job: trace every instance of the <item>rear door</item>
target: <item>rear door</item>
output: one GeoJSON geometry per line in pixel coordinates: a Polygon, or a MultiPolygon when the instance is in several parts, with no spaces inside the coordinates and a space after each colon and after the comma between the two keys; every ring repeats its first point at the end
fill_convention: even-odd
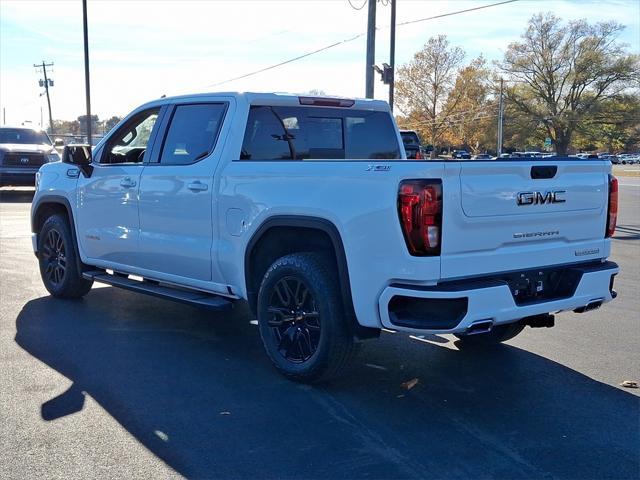
{"type": "Polygon", "coordinates": [[[608,170],[605,162],[577,159],[551,162],[528,160],[448,163],[446,167],[441,264],[441,278],[456,278],[489,273],[540,267],[550,265],[565,264],[602,258],[608,255],[604,241],[608,193],[608,170]]]}
{"type": "Polygon", "coordinates": [[[151,159],[141,174],[139,196],[140,236],[140,253],[136,266],[163,274],[198,281],[211,281],[214,277],[211,253],[214,239],[213,218],[215,199],[214,194],[214,174],[222,153],[221,129],[230,101],[210,102],[184,103],[173,105],[167,114],[168,124],[163,138],[159,138],[151,159]]]}

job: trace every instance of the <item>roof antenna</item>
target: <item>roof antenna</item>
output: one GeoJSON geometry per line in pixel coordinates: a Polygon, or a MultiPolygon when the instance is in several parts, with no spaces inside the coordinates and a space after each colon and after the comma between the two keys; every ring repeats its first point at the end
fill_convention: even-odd
{"type": "Polygon", "coordinates": [[[164,94],[159,98],[166,98],[166,94],[164,94]]]}

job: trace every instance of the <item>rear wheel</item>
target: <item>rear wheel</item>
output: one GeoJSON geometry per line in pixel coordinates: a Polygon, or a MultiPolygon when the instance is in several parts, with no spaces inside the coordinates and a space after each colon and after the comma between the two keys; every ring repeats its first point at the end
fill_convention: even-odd
{"type": "Polygon", "coordinates": [[[75,246],[68,221],[63,215],[51,215],[45,222],[38,236],[38,256],[41,276],[45,287],[53,296],[63,298],[79,298],[87,294],[92,287],[93,281],[83,279],[80,269],[75,246]]]}
{"type": "Polygon", "coordinates": [[[488,346],[495,345],[513,338],[523,331],[525,325],[518,323],[512,323],[510,324],[494,326],[490,332],[470,335],[456,334],[456,336],[464,345],[473,346],[488,346]]]}
{"type": "Polygon", "coordinates": [[[337,285],[335,270],[329,260],[316,253],[298,253],[285,256],[275,261],[265,274],[258,295],[258,324],[264,347],[274,366],[289,379],[304,382],[316,382],[330,379],[338,374],[348,362],[355,350],[353,338],[349,331],[337,285]]]}

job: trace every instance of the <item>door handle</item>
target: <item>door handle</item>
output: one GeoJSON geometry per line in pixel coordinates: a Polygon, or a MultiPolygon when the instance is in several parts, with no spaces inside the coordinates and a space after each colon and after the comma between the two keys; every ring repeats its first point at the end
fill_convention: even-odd
{"type": "Polygon", "coordinates": [[[129,177],[125,177],[125,178],[121,180],[120,185],[125,188],[131,188],[136,186],[136,181],[133,180],[129,177]]]}
{"type": "Polygon", "coordinates": [[[203,191],[209,190],[208,189],[208,185],[203,183],[199,181],[195,181],[187,185],[188,189],[194,192],[203,191]]]}

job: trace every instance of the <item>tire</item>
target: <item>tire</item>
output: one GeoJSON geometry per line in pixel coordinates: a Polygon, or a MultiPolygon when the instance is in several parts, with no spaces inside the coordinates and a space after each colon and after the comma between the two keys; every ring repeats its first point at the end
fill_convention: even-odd
{"type": "Polygon", "coordinates": [[[355,352],[356,346],[349,330],[338,288],[337,275],[331,261],[316,253],[297,253],[281,257],[272,264],[264,276],[259,290],[257,306],[259,331],[266,352],[276,369],[287,378],[299,382],[314,383],[328,380],[337,376],[347,364],[355,352]]]}
{"type": "Polygon", "coordinates": [[[67,220],[64,216],[56,214],[47,218],[38,236],[38,257],[41,277],[45,287],[53,297],[72,299],[80,298],[87,294],[91,289],[93,281],[84,279],[80,270],[77,255],[77,249],[67,220]]]}
{"type": "Polygon", "coordinates": [[[494,346],[513,338],[523,331],[525,325],[516,322],[504,325],[499,325],[492,328],[492,330],[486,333],[476,334],[472,335],[456,334],[456,336],[463,345],[468,346],[476,346],[481,347],[494,346]]]}

